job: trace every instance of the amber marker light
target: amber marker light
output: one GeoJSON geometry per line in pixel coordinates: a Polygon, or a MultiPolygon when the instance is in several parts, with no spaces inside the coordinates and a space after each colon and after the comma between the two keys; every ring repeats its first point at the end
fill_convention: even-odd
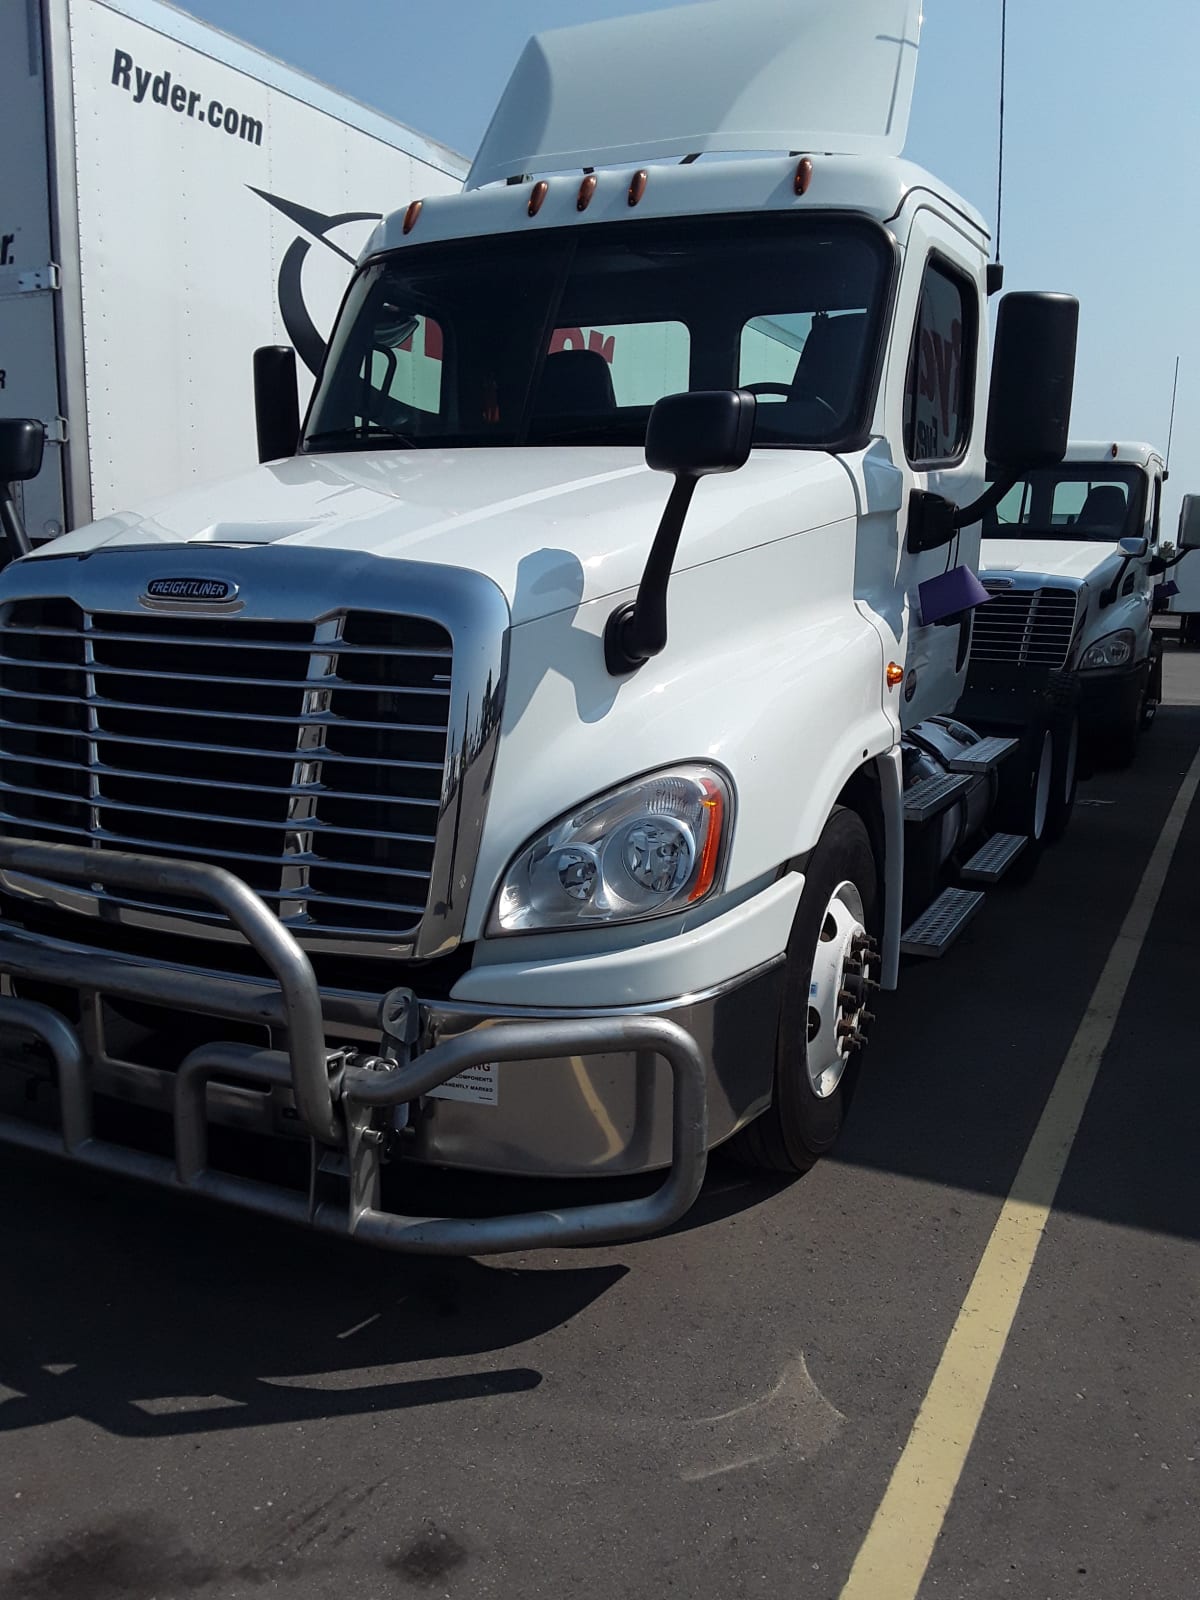
{"type": "Polygon", "coordinates": [[[716,874],[720,853],[723,830],[725,805],[723,793],[719,786],[709,780],[703,782],[706,797],[702,803],[708,815],[708,826],[699,861],[696,883],[688,897],[688,902],[693,903],[704,898],[711,890],[716,874]]]}
{"type": "Polygon", "coordinates": [[[814,173],[813,161],[806,156],[800,161],[796,170],[794,181],[794,187],[797,197],[806,195],[811,184],[814,173]]]}
{"type": "Polygon", "coordinates": [[[411,203],[407,210],[403,226],[403,234],[408,235],[414,229],[423,209],[423,200],[416,200],[411,203]]]}
{"type": "Polygon", "coordinates": [[[528,203],[528,214],[531,218],[536,216],[542,207],[549,191],[549,182],[542,180],[535,184],[528,203]]]}
{"type": "Polygon", "coordinates": [[[648,182],[648,173],[646,169],[641,169],[633,175],[630,185],[628,196],[628,203],[630,207],[636,207],[645,195],[648,182]]]}
{"type": "Polygon", "coordinates": [[[903,667],[893,662],[888,665],[886,672],[886,680],[889,688],[897,688],[903,683],[905,675],[903,667]]]}
{"type": "Polygon", "coordinates": [[[577,200],[577,211],[582,212],[588,208],[596,191],[598,180],[595,174],[588,174],[582,181],[577,200]]]}

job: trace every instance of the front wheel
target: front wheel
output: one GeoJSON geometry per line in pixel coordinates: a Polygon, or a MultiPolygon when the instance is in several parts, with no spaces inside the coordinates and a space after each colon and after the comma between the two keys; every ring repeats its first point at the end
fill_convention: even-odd
{"type": "Polygon", "coordinates": [[[1051,777],[1051,791],[1045,820],[1045,838],[1048,843],[1056,842],[1066,831],[1072,817],[1078,790],[1080,733],[1078,716],[1072,715],[1069,720],[1057,726],[1051,777]]]}
{"type": "Polygon", "coordinates": [[[832,814],[810,859],[806,881],[788,947],[784,994],[777,1041],[773,1100],[768,1109],[731,1141],[730,1152],[740,1161],[759,1170],[796,1175],[806,1172],[835,1144],[845,1114],[847,1094],[872,1020],[867,1001],[878,978],[878,958],[872,933],[877,895],[876,863],[866,828],[858,814],[841,808],[832,814]]]}
{"type": "Polygon", "coordinates": [[[1148,731],[1154,724],[1162,700],[1163,688],[1163,657],[1161,645],[1153,652],[1149,683],[1142,703],[1141,716],[1141,731],[1148,731]]]}

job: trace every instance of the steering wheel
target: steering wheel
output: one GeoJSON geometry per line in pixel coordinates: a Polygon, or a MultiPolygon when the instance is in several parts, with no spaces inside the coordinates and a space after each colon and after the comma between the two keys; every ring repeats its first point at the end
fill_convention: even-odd
{"type": "MultiPolygon", "coordinates": [[[[766,395],[777,395],[787,399],[793,398],[793,389],[791,385],[770,381],[763,381],[740,385],[744,389],[755,396],[766,395]]],[[[803,397],[803,403],[814,404],[823,409],[836,423],[840,423],[841,417],[835,408],[821,396],[814,394],[803,397]]]]}

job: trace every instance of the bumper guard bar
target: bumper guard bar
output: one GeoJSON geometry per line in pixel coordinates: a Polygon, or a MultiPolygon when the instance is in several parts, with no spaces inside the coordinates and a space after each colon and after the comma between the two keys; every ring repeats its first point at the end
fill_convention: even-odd
{"type": "MultiPolygon", "coordinates": [[[[233,874],[211,865],[47,843],[0,840],[0,870],[35,878],[110,886],[195,898],[222,912],[263,960],[278,984],[278,995],[255,996],[246,1008],[286,1029],[287,1051],[220,1042],[201,1046],[184,1060],[176,1073],[173,1109],[175,1161],[95,1138],[92,1128],[93,1091],[87,1054],[75,1028],[50,1006],[21,998],[0,996],[0,1020],[43,1041],[56,1065],[62,1132],[0,1114],[0,1140],[68,1158],[81,1163],[406,1252],[433,1254],[477,1254],[630,1240],[666,1229],[691,1207],[703,1182],[708,1147],[705,1065],[694,1039],[675,1023],[651,1016],[580,1017],[498,1022],[396,1063],[395,1036],[384,1029],[385,1058],[351,1058],[327,1048],[320,995],[308,956],[250,888],[233,874]],[[379,1209],[386,1134],[382,1113],[410,1103],[471,1068],[493,1062],[523,1063],[599,1053],[648,1053],[665,1059],[673,1075],[671,1168],[662,1184],[648,1196],[516,1215],[463,1218],[408,1217],[379,1209]],[[208,1167],[208,1083],[229,1082],[290,1089],[301,1121],[312,1140],[312,1181],[307,1195],[208,1167]],[[348,1173],[348,1198],[336,1203],[318,1197],[317,1172],[322,1147],[341,1148],[348,1173]]],[[[228,991],[197,975],[100,955],[78,958],[28,942],[0,938],[0,974],[219,1015],[231,1015],[228,991]]],[[[383,1002],[386,1020],[394,995],[383,1002]]]]}

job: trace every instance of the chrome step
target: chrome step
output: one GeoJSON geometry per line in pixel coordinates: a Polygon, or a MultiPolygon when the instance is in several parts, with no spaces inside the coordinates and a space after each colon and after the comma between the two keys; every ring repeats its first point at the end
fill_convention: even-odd
{"type": "Polygon", "coordinates": [[[1018,748],[1019,740],[1011,737],[993,736],[984,739],[975,745],[965,748],[961,756],[947,760],[945,764],[950,772],[964,774],[981,774],[992,770],[1018,748]]]}
{"type": "Polygon", "coordinates": [[[981,908],[985,899],[983,892],[949,887],[912,923],[902,936],[901,949],[905,955],[938,958],[945,952],[981,908]]]}
{"type": "Polygon", "coordinates": [[[906,822],[921,823],[949,807],[970,785],[971,780],[969,776],[950,773],[935,775],[916,784],[904,793],[904,818],[906,822]]]}
{"type": "Polygon", "coordinates": [[[1023,835],[996,833],[963,866],[960,876],[964,882],[993,884],[999,881],[1022,853],[1029,840],[1023,835]]]}

